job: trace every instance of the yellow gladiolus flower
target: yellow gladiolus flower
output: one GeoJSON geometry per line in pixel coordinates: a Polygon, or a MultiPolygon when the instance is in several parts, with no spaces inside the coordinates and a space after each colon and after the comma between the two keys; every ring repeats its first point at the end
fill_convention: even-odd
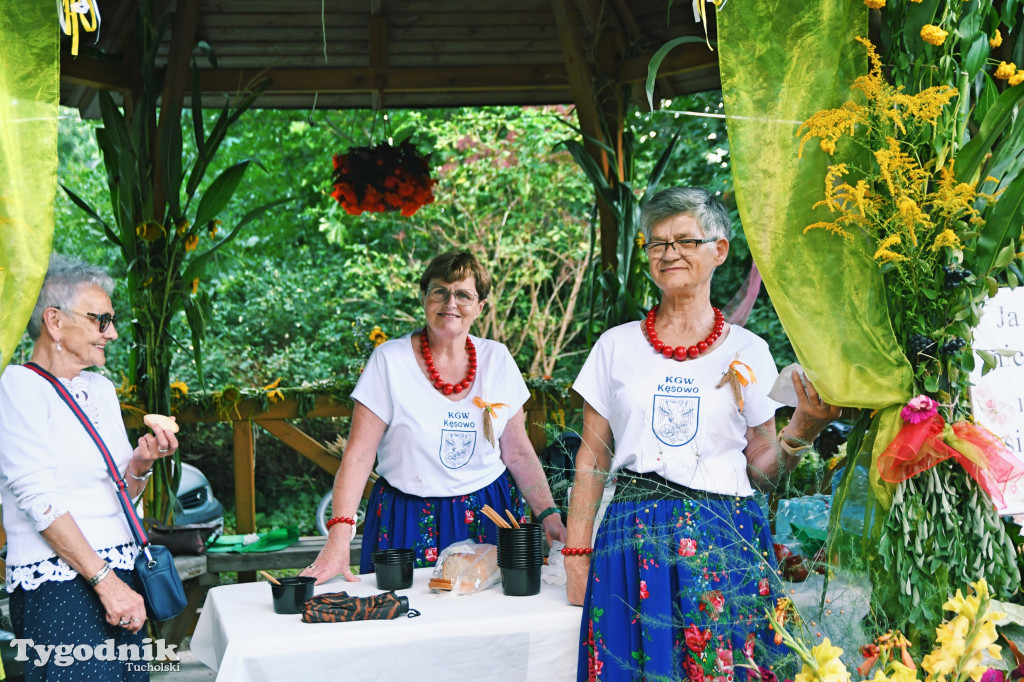
{"type": "Polygon", "coordinates": [[[993,76],[998,79],[1010,79],[1016,72],[1016,67],[1015,63],[1008,63],[1001,61],[994,73],[993,76]]]}
{"type": "Polygon", "coordinates": [[[826,637],[820,644],[812,648],[811,654],[814,658],[813,666],[805,662],[801,672],[796,675],[794,682],[849,682],[851,677],[840,657],[843,653],[843,649],[832,646],[830,639],[826,637]]]}
{"type": "Polygon", "coordinates": [[[864,0],[865,4],[868,7],[872,9],[879,9],[885,6],[887,0],[864,0]]]}
{"type": "Polygon", "coordinates": [[[948,32],[936,26],[930,24],[926,24],[921,28],[920,35],[923,41],[935,46],[941,46],[948,35],[948,32]]]}
{"type": "Polygon", "coordinates": [[[994,49],[998,47],[1002,44],[1002,37],[999,29],[996,29],[994,35],[989,41],[990,48],[994,49]]]}
{"type": "Polygon", "coordinates": [[[193,295],[197,294],[198,290],[199,282],[199,278],[194,278],[191,284],[191,292],[193,295]]]}
{"type": "Polygon", "coordinates": [[[1011,86],[1015,86],[1019,84],[1024,81],[1024,71],[1018,71],[1012,76],[1008,79],[1008,84],[1011,86]]]}
{"type": "Polygon", "coordinates": [[[909,667],[898,661],[892,661],[889,666],[890,673],[889,678],[889,682],[917,682],[917,670],[909,667]]]}

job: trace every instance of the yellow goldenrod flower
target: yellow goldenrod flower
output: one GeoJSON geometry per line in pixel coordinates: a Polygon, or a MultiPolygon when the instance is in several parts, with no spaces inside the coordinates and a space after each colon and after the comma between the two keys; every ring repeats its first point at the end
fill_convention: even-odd
{"type": "Polygon", "coordinates": [[[993,36],[989,41],[990,48],[994,49],[998,47],[1002,44],[1002,37],[1000,32],[997,27],[993,36]]]}
{"type": "Polygon", "coordinates": [[[801,672],[796,675],[794,682],[848,682],[852,678],[840,658],[843,653],[843,649],[832,646],[830,639],[826,637],[820,644],[812,648],[811,652],[814,662],[805,661],[801,672]]]}
{"type": "Polygon", "coordinates": [[[1008,84],[1011,86],[1015,86],[1019,84],[1024,81],[1024,71],[1018,71],[1008,79],[1008,84]]]}
{"type": "Polygon", "coordinates": [[[959,238],[953,230],[947,228],[936,237],[935,241],[930,248],[933,252],[940,250],[940,248],[947,247],[955,249],[962,249],[962,245],[959,238]]]}
{"type": "Polygon", "coordinates": [[[998,79],[1010,79],[1016,72],[1016,67],[1015,63],[1007,63],[1002,60],[993,74],[994,77],[998,79]]]}
{"type": "Polygon", "coordinates": [[[821,138],[819,143],[822,150],[830,154],[835,153],[837,140],[846,134],[853,135],[857,123],[865,120],[861,108],[853,102],[848,102],[839,108],[819,111],[808,118],[798,129],[796,134],[802,136],[798,153],[798,157],[802,156],[804,144],[812,137],[817,137],[821,138]]]}
{"type": "Polygon", "coordinates": [[[923,41],[935,46],[941,46],[948,35],[948,32],[936,26],[930,24],[926,24],[921,28],[920,35],[923,41]]]}
{"type": "Polygon", "coordinates": [[[853,235],[846,231],[836,222],[830,222],[820,221],[805,227],[803,231],[804,234],[816,229],[825,229],[834,234],[841,236],[849,241],[853,241],[853,235]]]}
{"type": "Polygon", "coordinates": [[[873,259],[878,261],[882,264],[893,262],[905,262],[910,260],[907,257],[888,249],[880,248],[873,254],[873,259]]]}
{"type": "Polygon", "coordinates": [[[188,392],[187,384],[181,381],[175,381],[170,384],[170,388],[172,392],[177,392],[181,397],[187,396],[188,392]]]}
{"type": "Polygon", "coordinates": [[[863,0],[866,6],[872,9],[879,9],[885,6],[885,0],[863,0]]]}
{"type": "Polygon", "coordinates": [[[198,246],[199,239],[198,235],[190,235],[185,238],[184,244],[186,252],[194,251],[198,246]]]}

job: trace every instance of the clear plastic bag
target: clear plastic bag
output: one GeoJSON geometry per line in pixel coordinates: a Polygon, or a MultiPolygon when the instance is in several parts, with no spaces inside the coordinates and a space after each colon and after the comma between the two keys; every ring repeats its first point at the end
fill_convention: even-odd
{"type": "Polygon", "coordinates": [[[467,539],[450,545],[440,553],[430,583],[431,589],[450,590],[458,594],[472,594],[489,588],[500,580],[500,571],[497,565],[497,547],[492,544],[480,544],[467,539]]]}

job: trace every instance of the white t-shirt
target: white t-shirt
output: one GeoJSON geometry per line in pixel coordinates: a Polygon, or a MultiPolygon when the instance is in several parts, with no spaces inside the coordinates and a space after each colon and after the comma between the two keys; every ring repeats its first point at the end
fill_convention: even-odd
{"type": "MultiPolygon", "coordinates": [[[[58,515],[69,512],[92,547],[100,552],[114,567],[132,569],[135,553],[132,536],[100,451],[71,410],[47,381],[23,366],[8,366],[0,378],[0,489],[4,527],[8,535],[7,582],[8,591],[17,586],[32,590],[45,580],[63,581],[73,579],[76,573],[57,556],[40,534],[58,515]]],[[[114,385],[100,374],[83,370],[78,376],[64,383],[98,431],[123,475],[134,452],[126,433],[114,385]]]]}
{"type": "Polygon", "coordinates": [[[410,334],[384,343],[374,350],[351,396],[388,424],[378,449],[376,469],[391,485],[408,494],[423,497],[441,497],[467,494],[493,483],[505,470],[498,441],[508,421],[531,395],[512,357],[503,344],[471,336],[477,352],[478,369],[474,384],[461,400],[451,401],[434,387],[418,366],[410,334]],[[484,434],[483,409],[474,404],[475,396],[491,404],[504,403],[503,407],[496,407],[492,423],[496,443],[492,446],[484,434]]]}
{"type": "MultiPolygon", "coordinates": [[[[695,489],[726,495],[751,496],[753,492],[746,470],[747,463],[744,453],[747,427],[760,425],[772,418],[779,404],[766,397],[778,374],[766,342],[743,328],[733,324],[721,346],[706,354],[681,362],[666,358],[654,350],[643,335],[640,322],[632,322],[614,328],[601,335],[572,387],[611,425],[614,442],[612,472],[624,468],[643,473],[655,473],[671,481],[695,489]],[[728,383],[716,388],[733,361],[738,360],[752,369],[755,381],[742,388],[744,407],[741,413],[728,383]]],[[[750,372],[740,366],[739,372],[748,380],[750,372]]]]}

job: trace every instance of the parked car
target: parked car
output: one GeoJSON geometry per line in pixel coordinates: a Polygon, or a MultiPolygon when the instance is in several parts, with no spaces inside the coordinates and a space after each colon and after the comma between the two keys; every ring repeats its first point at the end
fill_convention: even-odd
{"type": "Polygon", "coordinates": [[[186,463],[182,463],[182,474],[177,491],[177,497],[180,507],[175,512],[175,525],[184,525],[217,521],[223,521],[224,508],[221,502],[215,497],[208,481],[204,474],[196,467],[186,463]]]}

